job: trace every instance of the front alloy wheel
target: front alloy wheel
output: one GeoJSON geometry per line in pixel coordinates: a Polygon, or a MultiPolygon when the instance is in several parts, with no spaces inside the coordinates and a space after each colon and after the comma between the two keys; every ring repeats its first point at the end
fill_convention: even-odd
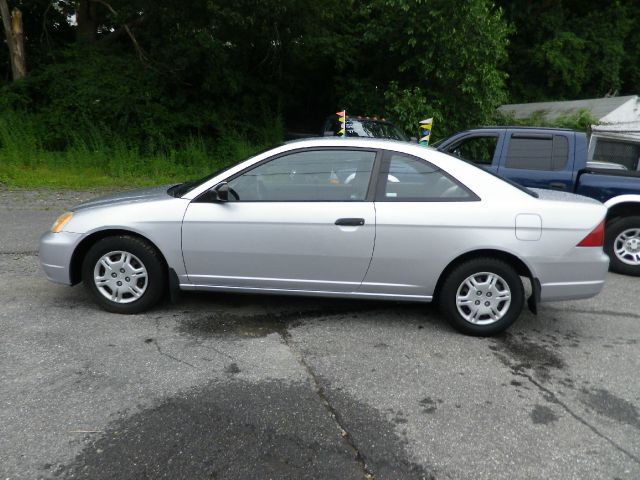
{"type": "Polygon", "coordinates": [[[146,291],[148,283],[148,276],[146,267],[139,258],[129,252],[123,251],[113,251],[105,254],[99,259],[94,268],[94,282],[97,289],[104,297],[113,302],[124,304],[133,302],[140,298],[146,291]]]}
{"type": "Polygon", "coordinates": [[[127,314],[138,313],[149,309],[159,301],[166,287],[166,269],[160,253],[151,244],[140,238],[127,235],[121,235],[104,238],[96,242],[89,250],[85,256],[82,269],[84,282],[98,304],[110,312],[127,314]]]}
{"type": "Polygon", "coordinates": [[[478,258],[458,265],[445,278],[439,293],[440,307],[450,324],[458,330],[471,335],[482,336],[494,335],[507,329],[518,317],[524,305],[524,287],[516,270],[504,261],[492,258],[478,258]]]}

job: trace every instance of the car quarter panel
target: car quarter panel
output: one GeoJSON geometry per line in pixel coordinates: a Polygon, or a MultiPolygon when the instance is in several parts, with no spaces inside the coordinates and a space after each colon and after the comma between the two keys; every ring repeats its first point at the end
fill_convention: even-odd
{"type": "Polygon", "coordinates": [[[541,284],[541,301],[550,301],[586,298],[596,295],[603,288],[610,260],[603,252],[602,247],[582,247],[576,246],[603,221],[607,211],[605,206],[594,200],[565,193],[542,190],[535,190],[540,194],[539,209],[543,216],[543,231],[541,249],[529,259],[535,267],[537,276],[541,284]]]}
{"type": "Polygon", "coordinates": [[[543,285],[543,299],[578,298],[587,292],[579,285],[586,278],[595,280],[593,286],[601,288],[606,274],[607,258],[599,248],[575,247],[604,217],[604,209],[592,208],[578,208],[573,211],[572,219],[561,220],[562,211],[555,213],[543,201],[537,210],[501,205],[482,202],[436,202],[408,203],[376,202],[377,231],[373,260],[362,287],[362,292],[375,293],[385,292],[405,295],[432,296],[441,274],[454,259],[470,252],[484,250],[497,250],[513,255],[523,261],[532,273],[543,285]],[[516,235],[516,218],[520,213],[533,211],[541,216],[543,227],[539,240],[521,240],[516,235]],[[573,283],[577,289],[574,296],[570,290],[573,283]],[[594,221],[585,220],[585,215],[594,221]]]}

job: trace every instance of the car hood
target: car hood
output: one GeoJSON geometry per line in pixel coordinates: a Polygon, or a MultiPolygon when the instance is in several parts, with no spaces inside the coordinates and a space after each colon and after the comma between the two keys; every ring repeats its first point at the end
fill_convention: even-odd
{"type": "Polygon", "coordinates": [[[539,199],[543,200],[565,202],[590,203],[590,204],[603,205],[600,201],[584,196],[568,192],[534,188],[527,188],[533,191],[537,194],[539,199]]]}
{"type": "Polygon", "coordinates": [[[117,193],[95,198],[75,206],[70,210],[77,211],[92,208],[109,206],[117,204],[148,201],[167,198],[169,196],[167,191],[172,185],[165,185],[163,186],[132,190],[117,193]]]}

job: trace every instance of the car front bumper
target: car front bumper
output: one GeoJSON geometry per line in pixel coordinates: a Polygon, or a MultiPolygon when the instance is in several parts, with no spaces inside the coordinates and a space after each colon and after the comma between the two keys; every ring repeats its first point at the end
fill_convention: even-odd
{"type": "Polygon", "coordinates": [[[83,235],[78,233],[64,232],[55,233],[47,232],[40,237],[39,259],[42,269],[49,280],[54,282],[68,285],[72,285],[71,274],[71,261],[74,250],[80,241],[83,235]]]}

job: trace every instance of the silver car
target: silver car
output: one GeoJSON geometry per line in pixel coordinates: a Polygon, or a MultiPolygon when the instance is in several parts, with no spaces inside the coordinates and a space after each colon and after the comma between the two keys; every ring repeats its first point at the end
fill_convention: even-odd
{"type": "Polygon", "coordinates": [[[152,307],[169,291],[194,290],[305,295],[428,302],[437,299],[448,321],[457,329],[472,335],[491,335],[506,329],[520,315],[526,295],[521,276],[530,279],[532,292],[528,304],[534,312],[538,302],[592,297],[602,290],[609,261],[602,249],[605,207],[599,202],[567,193],[526,190],[481,169],[430,148],[395,141],[368,139],[314,139],[285,144],[196,182],[123,193],[86,202],[63,214],[41,239],[39,259],[49,280],[70,285],[83,281],[103,309],[119,313],[139,313],[152,307]]]}

